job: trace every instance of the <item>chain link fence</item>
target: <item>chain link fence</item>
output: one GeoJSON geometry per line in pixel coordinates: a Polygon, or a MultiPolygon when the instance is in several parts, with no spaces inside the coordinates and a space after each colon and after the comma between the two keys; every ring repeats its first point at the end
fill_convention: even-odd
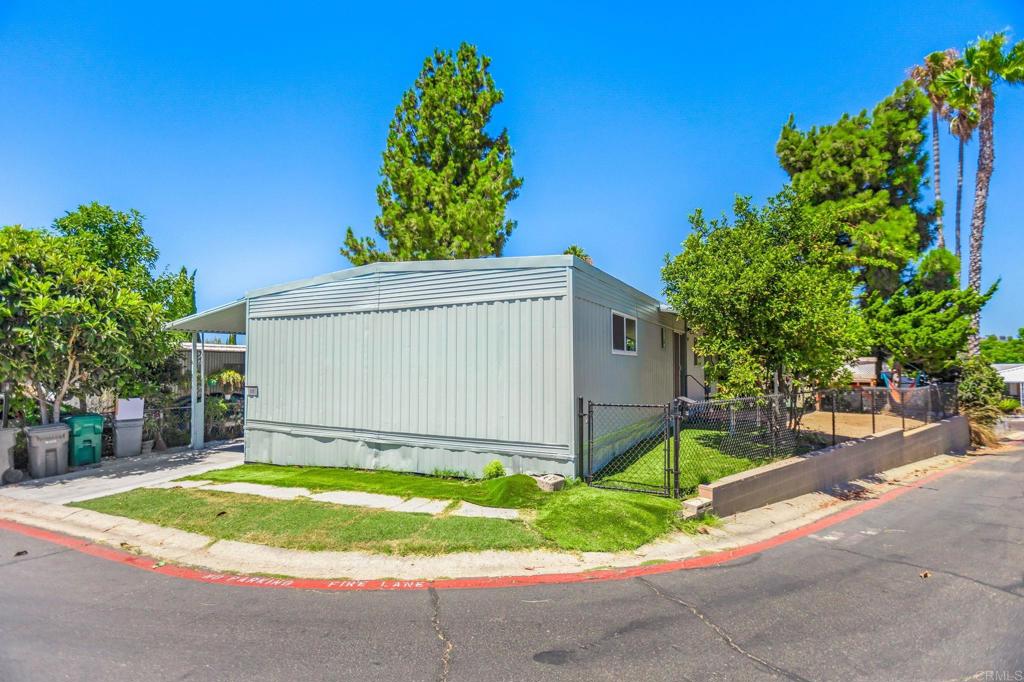
{"type": "Polygon", "coordinates": [[[861,438],[892,429],[911,430],[940,420],[958,413],[956,384],[942,383],[913,387],[856,387],[848,389],[834,389],[805,392],[798,397],[795,413],[802,440],[811,448],[832,445],[848,440],[861,438]]]}
{"type": "Polygon", "coordinates": [[[874,387],[810,391],[793,396],[776,395],[696,402],[680,398],[668,404],[634,404],[590,403],[580,413],[581,452],[584,478],[591,486],[672,496],[685,496],[695,492],[698,486],[767,463],[895,428],[911,430],[959,413],[955,384],[934,384],[925,386],[900,388],[874,387]]]}

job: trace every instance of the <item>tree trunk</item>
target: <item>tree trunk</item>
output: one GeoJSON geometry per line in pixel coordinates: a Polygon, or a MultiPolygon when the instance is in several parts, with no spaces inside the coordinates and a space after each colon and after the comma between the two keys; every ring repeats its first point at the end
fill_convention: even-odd
{"type": "Polygon", "coordinates": [[[49,413],[45,397],[45,391],[42,385],[37,382],[32,382],[35,388],[40,415],[40,424],[44,425],[49,423],[49,413]]]}
{"type": "Polygon", "coordinates": [[[940,168],[940,146],[938,122],[938,111],[933,105],[932,110],[932,130],[933,164],[934,192],[936,204],[936,231],[937,241],[936,243],[938,248],[945,248],[943,221],[943,209],[941,197],[940,168]]]}
{"type": "Polygon", "coordinates": [[[962,206],[963,174],[965,141],[963,137],[958,136],[959,141],[958,152],[957,182],[956,199],[955,232],[955,255],[959,260],[961,257],[961,218],[962,206]]]}
{"type": "MultiPolygon", "coordinates": [[[[990,181],[994,168],[994,97],[991,87],[981,89],[979,96],[980,123],[979,128],[979,153],[976,173],[975,198],[971,224],[970,247],[969,284],[974,291],[981,293],[982,248],[990,181]]],[[[980,351],[980,325],[981,315],[980,310],[974,316],[975,331],[969,341],[968,351],[972,355],[978,355],[980,351]]]]}

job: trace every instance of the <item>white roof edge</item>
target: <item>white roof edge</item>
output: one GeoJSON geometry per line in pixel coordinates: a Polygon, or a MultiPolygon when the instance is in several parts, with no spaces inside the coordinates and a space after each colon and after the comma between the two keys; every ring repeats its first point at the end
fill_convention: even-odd
{"type": "Polygon", "coordinates": [[[1006,383],[1019,383],[1024,382],[1024,365],[1021,365],[1001,370],[997,370],[1000,375],[1006,383]]]}
{"type": "Polygon", "coordinates": [[[172,321],[164,325],[164,330],[214,332],[221,333],[244,333],[246,299],[243,298],[172,321]],[[242,329],[228,328],[203,328],[208,326],[204,321],[219,315],[223,320],[223,313],[237,313],[241,307],[242,323],[242,329]]]}
{"type": "Polygon", "coordinates": [[[574,261],[583,263],[573,256],[563,255],[547,256],[523,256],[492,258],[414,261],[385,261],[344,269],[312,277],[246,291],[246,298],[253,298],[309,286],[348,279],[352,277],[379,272],[418,272],[525,268],[570,267],[574,261]]]}

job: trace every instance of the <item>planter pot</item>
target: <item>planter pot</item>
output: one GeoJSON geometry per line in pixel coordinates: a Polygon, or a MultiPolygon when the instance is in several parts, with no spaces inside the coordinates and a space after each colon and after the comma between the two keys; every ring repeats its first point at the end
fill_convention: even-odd
{"type": "Polygon", "coordinates": [[[154,440],[143,440],[141,446],[141,454],[148,454],[152,452],[154,444],[154,440]]]}

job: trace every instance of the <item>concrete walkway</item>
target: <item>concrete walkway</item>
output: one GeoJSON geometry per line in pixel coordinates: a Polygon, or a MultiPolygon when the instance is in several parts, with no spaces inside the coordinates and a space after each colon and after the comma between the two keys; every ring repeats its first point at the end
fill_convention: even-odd
{"type": "Polygon", "coordinates": [[[145,486],[149,488],[169,489],[184,488],[253,495],[275,499],[289,500],[307,498],[314,501],[347,506],[364,507],[396,512],[421,513],[436,515],[447,511],[447,515],[469,517],[514,520],[519,518],[519,510],[512,508],[502,508],[486,507],[463,501],[454,506],[454,501],[415,497],[411,498],[356,491],[335,491],[314,493],[303,487],[287,487],[243,482],[215,483],[211,481],[192,480],[162,482],[145,486]]]}
{"type": "Polygon", "coordinates": [[[0,496],[52,504],[64,504],[107,496],[212,470],[232,467],[244,463],[241,442],[221,445],[197,452],[186,450],[166,452],[121,459],[106,459],[98,466],[85,468],[60,476],[37,479],[0,487],[0,496]]]}

